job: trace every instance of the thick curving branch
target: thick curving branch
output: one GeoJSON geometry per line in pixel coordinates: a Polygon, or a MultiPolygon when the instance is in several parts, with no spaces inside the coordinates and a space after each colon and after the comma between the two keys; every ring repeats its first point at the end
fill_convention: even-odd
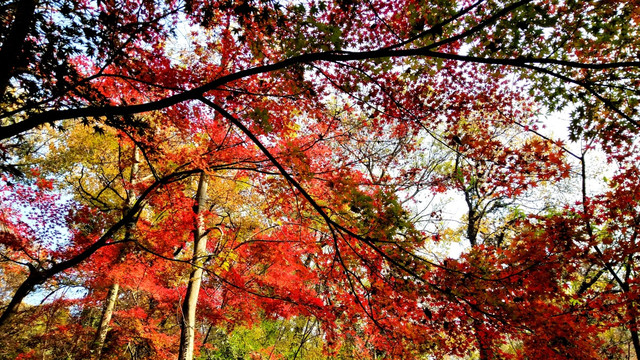
{"type": "Polygon", "coordinates": [[[154,101],[135,105],[109,106],[90,106],[72,109],[58,110],[48,110],[30,115],[22,121],[0,127],[0,140],[11,138],[43,125],[67,119],[108,117],[128,115],[164,109],[188,101],[198,100],[208,92],[238,80],[261,74],[270,73],[298,65],[322,62],[338,62],[361,61],[390,58],[419,57],[448,59],[463,62],[510,66],[551,75],[563,81],[575,84],[584,88],[593,94],[619,115],[636,126],[640,126],[638,122],[618,109],[601,94],[597,93],[590,84],[574,79],[562,74],[534,65],[554,65],[569,69],[587,69],[596,70],[640,68],[640,61],[634,61],[603,63],[586,63],[575,61],[528,57],[508,58],[485,58],[434,51],[443,45],[463,39],[474,34],[493,23],[500,17],[531,1],[523,0],[504,9],[473,28],[459,34],[424,47],[404,49],[398,49],[393,46],[374,50],[357,52],[345,51],[331,51],[302,54],[271,64],[254,67],[226,75],[201,86],[154,101]]]}

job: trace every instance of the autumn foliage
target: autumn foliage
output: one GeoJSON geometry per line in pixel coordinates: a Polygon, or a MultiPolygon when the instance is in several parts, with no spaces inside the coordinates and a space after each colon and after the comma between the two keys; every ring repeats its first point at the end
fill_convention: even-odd
{"type": "Polygon", "coordinates": [[[0,359],[483,359],[640,359],[638,257],[640,250],[640,161],[637,134],[640,129],[640,3],[634,0],[584,1],[553,0],[367,1],[188,0],[152,1],[13,0],[0,7],[0,359]]]}

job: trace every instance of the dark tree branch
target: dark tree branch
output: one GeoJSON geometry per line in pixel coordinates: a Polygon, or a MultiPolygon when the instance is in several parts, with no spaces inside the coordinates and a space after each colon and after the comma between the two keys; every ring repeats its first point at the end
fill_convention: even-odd
{"type": "MultiPolygon", "coordinates": [[[[334,221],[327,213],[304,188],[298,181],[293,178],[257,137],[254,133],[249,130],[244,124],[220,106],[203,97],[198,100],[214,109],[244,133],[269,159],[272,163],[280,172],[287,182],[293,186],[308,202],[329,227],[333,235],[334,243],[338,232],[361,242],[370,248],[389,264],[405,273],[418,282],[424,284],[437,291],[447,296],[451,296],[466,304],[471,308],[476,311],[490,317],[496,316],[483,310],[476,304],[463,297],[453,294],[450,290],[443,288],[436,284],[428,281],[414,270],[408,268],[398,260],[392,257],[376,245],[376,240],[367,236],[357,234],[334,221]]],[[[336,242],[336,250],[338,250],[336,242]]]]}
{"type": "Polygon", "coordinates": [[[144,205],[146,198],[152,194],[155,190],[161,186],[184,178],[200,172],[200,168],[173,173],[162,178],[150,185],[145,191],[141,193],[134,205],[128,210],[120,220],[108,228],[98,240],[73,257],[55,264],[47,269],[41,270],[31,267],[27,279],[23,281],[14,294],[10,302],[4,309],[0,317],[0,328],[4,325],[10,317],[16,311],[18,306],[27,295],[37,286],[42,284],[56,275],[76,266],[86,260],[97,251],[104,246],[111,245],[109,241],[115,234],[128,224],[133,221],[144,205]]]}
{"type": "Polygon", "coordinates": [[[0,99],[3,98],[11,78],[23,55],[22,51],[31,27],[35,18],[35,12],[38,0],[18,0],[16,3],[16,11],[12,25],[4,42],[0,51],[0,63],[4,69],[0,70],[0,99]]]}
{"type": "Polygon", "coordinates": [[[424,38],[428,36],[433,36],[437,35],[443,31],[443,28],[456,20],[467,14],[486,0],[480,0],[463,9],[462,9],[457,13],[452,16],[446,20],[441,22],[422,32],[406,40],[388,47],[385,49],[396,49],[420,39],[424,38]]]}
{"type": "Polygon", "coordinates": [[[555,77],[561,80],[581,86],[593,94],[624,118],[640,128],[638,122],[622,112],[611,104],[608,100],[594,90],[589,84],[552,71],[547,69],[534,66],[534,64],[548,64],[557,65],[569,68],[601,70],[640,67],[640,61],[608,63],[585,63],[561,60],[531,58],[485,58],[463,55],[435,52],[432,45],[421,48],[396,50],[382,49],[360,52],[332,51],[299,55],[276,63],[242,70],[219,78],[202,86],[158,100],[142,104],[117,106],[92,106],[74,109],[58,110],[49,110],[31,115],[23,121],[0,127],[0,140],[10,138],[45,124],[67,119],[94,117],[110,117],[128,115],[158,110],[176,105],[180,103],[199,99],[208,92],[238,80],[256,75],[278,71],[296,65],[307,64],[324,61],[339,62],[420,56],[425,57],[448,59],[463,62],[510,66],[544,73],[555,77]]]}

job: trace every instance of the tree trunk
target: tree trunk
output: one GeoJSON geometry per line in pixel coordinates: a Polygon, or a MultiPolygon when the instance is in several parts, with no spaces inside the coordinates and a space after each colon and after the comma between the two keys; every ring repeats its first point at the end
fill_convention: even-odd
{"type": "Polygon", "coordinates": [[[192,360],[194,355],[195,323],[196,310],[198,297],[202,279],[203,267],[206,257],[207,234],[202,217],[202,212],[208,199],[207,194],[208,181],[206,173],[202,173],[199,180],[198,188],[196,197],[197,201],[197,206],[196,210],[197,222],[194,234],[194,241],[192,262],[193,268],[190,274],[187,290],[184,301],[181,308],[182,312],[182,318],[180,323],[181,329],[181,333],[179,355],[179,360],[192,360]]]}
{"type": "MultiPolygon", "coordinates": [[[[115,280],[114,283],[110,286],[104,306],[100,321],[97,329],[93,347],[96,354],[96,358],[99,359],[101,355],[109,328],[110,323],[117,300],[120,284],[115,280]]],[[[135,184],[136,174],[138,173],[140,157],[137,147],[134,147],[134,157],[129,178],[131,185],[135,184]]],[[[126,203],[123,212],[123,216],[134,206],[136,199],[133,189],[128,189],[126,192],[126,203]]],[[[125,225],[125,240],[129,239],[135,227],[135,221],[131,221],[125,225]]],[[[129,248],[126,243],[119,253],[118,264],[124,261],[129,248]]]]}
{"type": "Polygon", "coordinates": [[[640,360],[640,338],[638,332],[638,316],[637,311],[635,306],[635,302],[632,301],[627,304],[627,312],[631,318],[629,330],[630,331],[631,339],[635,354],[636,359],[640,360]]]}
{"type": "Polygon", "coordinates": [[[98,328],[96,333],[96,337],[94,341],[94,347],[96,354],[96,358],[100,358],[101,354],[108,331],[112,315],[117,301],[117,297],[119,290],[119,284],[116,282],[111,285],[109,290],[103,310],[98,328]]]}
{"type": "Polygon", "coordinates": [[[636,359],[640,359],[640,338],[637,330],[631,330],[631,336],[634,349],[636,357],[636,359]]]}

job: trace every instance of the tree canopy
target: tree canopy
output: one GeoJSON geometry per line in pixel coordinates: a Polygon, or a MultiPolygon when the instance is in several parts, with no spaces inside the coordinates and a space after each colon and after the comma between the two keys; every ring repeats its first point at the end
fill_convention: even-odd
{"type": "Polygon", "coordinates": [[[323,358],[640,359],[638,327],[640,200],[638,133],[640,126],[640,1],[633,0],[289,1],[267,0],[97,0],[10,0],[0,5],[0,292],[0,358],[131,359],[323,358]],[[545,125],[567,132],[550,133],[545,125]]]}

